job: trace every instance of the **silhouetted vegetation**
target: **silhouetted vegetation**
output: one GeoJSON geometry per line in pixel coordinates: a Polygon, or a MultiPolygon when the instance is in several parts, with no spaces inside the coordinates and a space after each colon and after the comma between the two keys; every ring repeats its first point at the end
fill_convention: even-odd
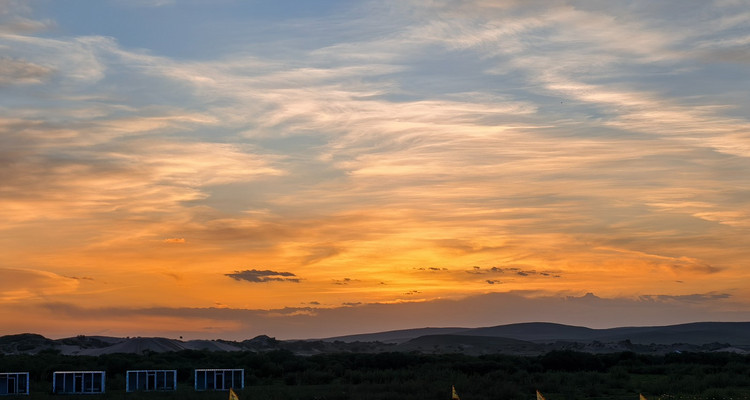
{"type": "Polygon", "coordinates": [[[538,388],[550,400],[592,399],[635,400],[639,392],[651,399],[750,399],[750,356],[727,353],[675,353],[664,355],[646,355],[627,352],[604,354],[593,354],[570,351],[553,351],[540,356],[528,357],[505,355],[472,356],[459,354],[432,355],[415,353],[343,353],[302,356],[283,350],[264,352],[228,352],[188,351],[166,353],[128,354],[112,354],[95,357],[62,355],[58,351],[48,350],[35,355],[0,355],[0,372],[30,372],[32,394],[24,399],[71,398],[50,395],[53,372],[65,370],[104,370],[107,374],[107,393],[103,395],[86,395],[86,399],[225,399],[226,392],[193,392],[193,369],[198,368],[244,368],[246,388],[238,392],[241,399],[264,400],[384,400],[407,399],[447,400],[454,384],[463,400],[531,399],[538,388]],[[125,392],[125,371],[131,369],[178,369],[178,392],[133,394],[125,392]]]}

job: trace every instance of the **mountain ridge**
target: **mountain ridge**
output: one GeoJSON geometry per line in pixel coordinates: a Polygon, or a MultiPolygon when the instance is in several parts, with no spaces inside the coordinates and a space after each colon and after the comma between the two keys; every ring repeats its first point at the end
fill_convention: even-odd
{"type": "Polygon", "coordinates": [[[94,356],[117,353],[173,352],[186,350],[209,351],[255,351],[288,350],[296,354],[309,355],[336,352],[358,352],[362,353],[412,351],[431,353],[461,353],[478,355],[498,353],[515,354],[541,354],[555,350],[573,350],[597,353],[621,351],[632,351],[642,353],[662,353],[676,351],[726,351],[750,353],[750,322],[699,322],[664,326],[624,327],[600,329],[544,322],[532,322],[473,328],[451,327],[438,328],[432,327],[408,329],[304,340],[280,340],[264,335],[242,341],[214,340],[191,340],[185,341],[160,337],[143,337],[123,338],[100,336],[79,336],[53,340],[37,334],[25,333],[0,337],[0,354],[35,354],[45,351],[53,351],[68,355],[85,355],[94,356]]]}
{"type": "Polygon", "coordinates": [[[628,327],[605,328],[601,329],[545,322],[530,322],[475,328],[428,328],[408,329],[375,333],[351,335],[322,339],[327,341],[336,340],[347,342],[365,339],[376,341],[399,343],[425,335],[425,329],[451,329],[456,331],[440,333],[459,333],[466,336],[486,336],[510,338],[540,343],[559,341],[576,341],[580,342],[629,340],[634,343],[645,344],[655,343],[660,344],[685,343],[698,345],[716,342],[727,342],[737,345],[750,346],[750,322],[698,322],[660,326],[628,327]]]}

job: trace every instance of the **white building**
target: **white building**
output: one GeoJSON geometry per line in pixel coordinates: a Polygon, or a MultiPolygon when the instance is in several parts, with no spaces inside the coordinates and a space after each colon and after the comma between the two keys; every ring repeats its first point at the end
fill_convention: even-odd
{"type": "Polygon", "coordinates": [[[195,369],[195,391],[218,390],[240,389],[244,388],[244,369],[195,369]]]}
{"type": "Polygon", "coordinates": [[[29,395],[29,372],[11,372],[9,373],[0,373],[0,395],[29,395]]]}
{"type": "Polygon", "coordinates": [[[128,370],[126,374],[126,392],[145,391],[174,391],[177,387],[177,370],[128,370]]]}
{"type": "Polygon", "coordinates": [[[53,373],[53,393],[58,394],[101,394],[105,392],[105,371],[58,371],[53,373]]]}

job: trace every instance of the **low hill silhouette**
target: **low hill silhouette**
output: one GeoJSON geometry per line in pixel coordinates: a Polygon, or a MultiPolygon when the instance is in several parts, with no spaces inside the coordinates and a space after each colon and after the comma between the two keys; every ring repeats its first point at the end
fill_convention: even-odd
{"type": "Polygon", "coordinates": [[[521,323],[477,328],[433,328],[412,329],[336,337],[323,340],[356,341],[366,340],[393,343],[400,343],[429,334],[455,334],[465,336],[478,336],[501,337],[543,343],[566,341],[586,343],[595,342],[616,342],[627,340],[636,344],[671,344],[680,343],[701,345],[718,342],[731,344],[737,346],[750,346],[750,322],[703,322],[663,326],[637,327],[624,327],[599,329],[551,323],[535,322],[533,323],[521,323]],[[450,330],[440,333],[440,329],[450,330]]]}
{"type": "Polygon", "coordinates": [[[0,337],[0,354],[34,354],[44,351],[53,351],[71,355],[96,355],[119,353],[141,354],[151,352],[159,353],[186,350],[227,351],[252,351],[257,352],[282,349],[305,355],[341,352],[373,353],[398,351],[432,353],[461,353],[474,355],[500,353],[522,355],[541,354],[554,350],[572,350],[596,353],[627,351],[642,353],[665,353],[679,351],[720,351],[742,353],[750,353],[750,322],[702,322],[679,325],[598,329],[550,323],[524,323],[475,328],[421,328],[352,335],[313,340],[279,340],[263,335],[243,341],[211,340],[194,340],[186,341],[164,338],[121,338],[98,336],[82,336],[53,340],[37,334],[27,333],[0,337]]]}

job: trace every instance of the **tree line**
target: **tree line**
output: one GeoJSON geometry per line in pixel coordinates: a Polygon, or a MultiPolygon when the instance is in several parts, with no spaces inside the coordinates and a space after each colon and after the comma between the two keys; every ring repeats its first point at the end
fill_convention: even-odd
{"type": "Polygon", "coordinates": [[[451,386],[455,386],[462,400],[531,399],[539,389],[548,400],[592,399],[633,400],[642,392],[649,400],[706,399],[750,399],[750,356],[730,353],[674,353],[663,355],[646,355],[629,352],[594,354],[571,351],[554,351],[538,356],[440,354],[402,353],[340,353],[300,356],[285,350],[262,352],[218,352],[187,350],[178,352],[134,354],[110,354],[93,357],[63,355],[56,351],[47,350],[34,355],[0,355],[0,372],[29,372],[34,398],[50,398],[52,374],[56,371],[85,370],[104,370],[107,376],[107,398],[119,397],[133,399],[133,394],[124,393],[126,370],[161,369],[177,370],[179,392],[138,394],[138,398],[149,397],[155,399],[224,399],[225,393],[192,393],[193,371],[197,368],[243,368],[245,372],[245,388],[237,392],[241,399],[264,400],[387,400],[406,399],[449,400],[451,386]]]}

